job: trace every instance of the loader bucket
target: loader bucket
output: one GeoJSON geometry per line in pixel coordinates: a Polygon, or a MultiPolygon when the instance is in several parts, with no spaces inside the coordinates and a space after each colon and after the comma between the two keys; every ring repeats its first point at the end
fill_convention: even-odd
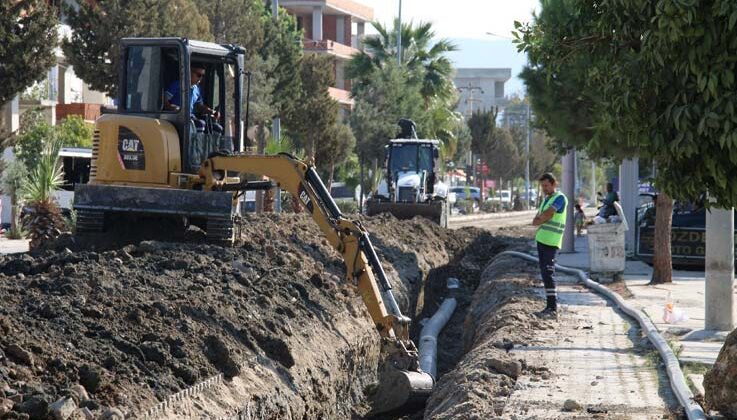
{"type": "Polygon", "coordinates": [[[416,216],[424,217],[443,227],[447,227],[448,207],[447,202],[443,201],[435,201],[428,203],[408,203],[383,201],[372,199],[367,202],[367,215],[371,216],[383,213],[389,213],[401,220],[406,219],[410,219],[416,216]]]}
{"type": "Polygon", "coordinates": [[[418,408],[425,404],[433,389],[434,383],[432,376],[425,372],[401,370],[386,362],[379,372],[380,382],[370,399],[372,403],[372,415],[388,413],[397,413],[418,408]]]}

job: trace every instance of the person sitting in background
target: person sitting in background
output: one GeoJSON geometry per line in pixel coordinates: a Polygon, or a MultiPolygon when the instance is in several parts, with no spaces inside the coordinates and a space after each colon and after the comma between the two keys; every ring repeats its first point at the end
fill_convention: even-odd
{"type": "Polygon", "coordinates": [[[602,204],[599,214],[599,216],[606,220],[609,217],[617,214],[616,207],[615,209],[614,202],[619,202],[619,197],[617,193],[613,189],[613,184],[608,182],[606,186],[607,192],[606,198],[601,199],[601,192],[597,193],[602,204]]]}

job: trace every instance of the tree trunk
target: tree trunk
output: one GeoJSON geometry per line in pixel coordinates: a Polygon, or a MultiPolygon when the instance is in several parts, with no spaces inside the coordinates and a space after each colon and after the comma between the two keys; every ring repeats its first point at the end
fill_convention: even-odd
{"type": "Polygon", "coordinates": [[[651,280],[651,284],[659,284],[672,282],[671,232],[673,205],[673,199],[668,195],[661,192],[658,196],[656,206],[656,217],[654,239],[653,273],[651,280]]]}
{"type": "Polygon", "coordinates": [[[364,201],[365,182],[364,175],[364,160],[362,157],[359,162],[360,174],[360,190],[359,201],[360,213],[362,213],[364,201]]]}
{"type": "Polygon", "coordinates": [[[17,194],[14,190],[11,195],[11,230],[15,235],[18,231],[19,227],[17,221],[17,194]]]}
{"type": "Polygon", "coordinates": [[[332,188],[332,184],[333,182],[335,165],[334,161],[331,161],[330,165],[328,181],[327,186],[328,191],[330,192],[332,188]]]}

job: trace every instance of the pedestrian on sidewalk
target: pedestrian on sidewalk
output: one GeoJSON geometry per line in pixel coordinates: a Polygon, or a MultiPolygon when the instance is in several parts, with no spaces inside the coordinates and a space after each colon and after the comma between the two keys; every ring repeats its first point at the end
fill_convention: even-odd
{"type": "Polygon", "coordinates": [[[575,207],[575,214],[574,218],[577,236],[581,237],[586,220],[585,215],[580,204],[576,202],[575,207]]]}
{"type": "Polygon", "coordinates": [[[541,189],[545,197],[540,206],[537,214],[533,220],[532,224],[538,227],[535,238],[537,245],[539,263],[546,296],[546,308],[537,315],[544,317],[555,317],[557,313],[557,297],[554,277],[556,255],[562,244],[565,227],[568,201],[564,194],[556,190],[557,180],[551,173],[545,173],[539,179],[541,189]]]}

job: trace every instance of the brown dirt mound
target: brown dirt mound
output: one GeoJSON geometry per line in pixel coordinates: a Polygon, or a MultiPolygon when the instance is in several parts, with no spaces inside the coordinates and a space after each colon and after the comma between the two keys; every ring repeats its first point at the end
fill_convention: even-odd
{"type": "Polygon", "coordinates": [[[715,363],[710,371],[706,373],[704,378],[705,398],[707,409],[719,411],[721,415],[726,416],[726,418],[737,418],[737,329],[728,335],[715,363]]]}
{"type": "Polygon", "coordinates": [[[441,377],[427,404],[424,415],[424,419],[478,419],[493,418],[500,415],[519,375],[526,366],[508,354],[507,349],[530,341],[535,329],[548,328],[545,321],[541,321],[532,315],[533,311],[541,308],[540,299],[531,288],[534,268],[516,258],[501,257],[494,260],[482,273],[480,283],[466,314],[462,340],[465,354],[454,368],[441,377]]]}
{"type": "MultiPolygon", "coordinates": [[[[248,216],[241,230],[243,243],[232,249],[200,243],[174,243],[147,241],[99,252],[80,249],[70,239],[35,255],[5,257],[0,260],[0,394],[0,410],[29,414],[31,418],[47,418],[50,404],[68,395],[75,404],[101,416],[106,407],[117,407],[124,412],[138,414],[179,391],[220,373],[227,379],[212,395],[170,407],[160,416],[174,418],[247,413],[258,418],[343,418],[364,413],[363,390],[374,381],[378,357],[378,336],[352,285],[345,283],[343,259],[327,243],[312,220],[303,214],[248,216]]],[[[444,265],[472,241],[477,231],[454,233],[420,219],[400,222],[386,216],[364,220],[392,282],[401,308],[411,316],[423,311],[422,284],[430,270],[444,265]]]]}

